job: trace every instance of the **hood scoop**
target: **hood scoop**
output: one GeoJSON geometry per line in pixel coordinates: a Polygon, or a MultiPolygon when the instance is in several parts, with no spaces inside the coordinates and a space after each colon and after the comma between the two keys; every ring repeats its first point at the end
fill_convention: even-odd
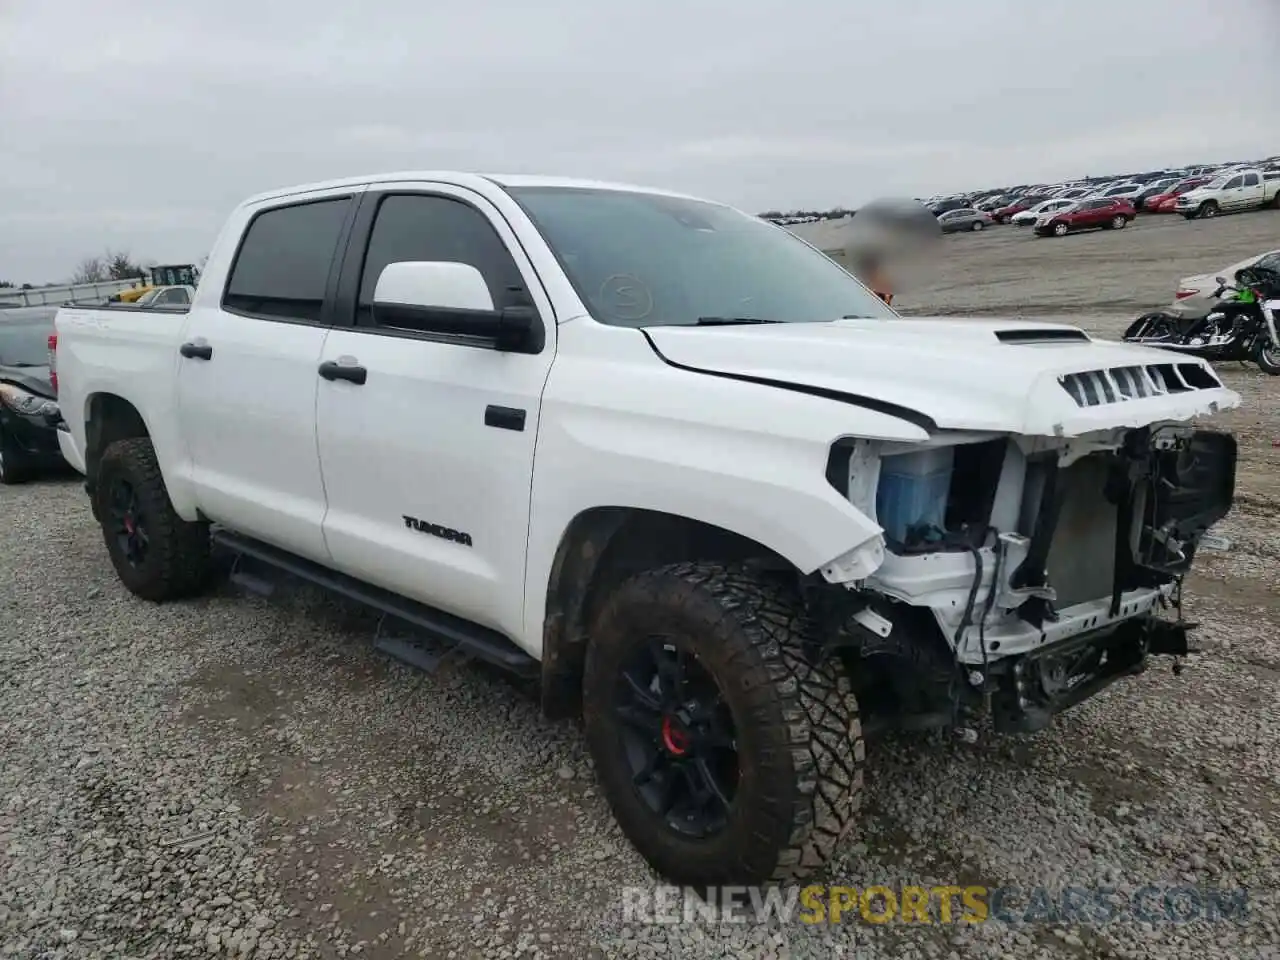
{"type": "Polygon", "coordinates": [[[1011,329],[998,329],[994,331],[997,339],[1003,343],[1015,345],[1028,345],[1045,343],[1066,342],[1076,343],[1089,342],[1091,338],[1083,330],[1067,327],[1053,328],[1041,327],[1043,328],[1011,329]]]}

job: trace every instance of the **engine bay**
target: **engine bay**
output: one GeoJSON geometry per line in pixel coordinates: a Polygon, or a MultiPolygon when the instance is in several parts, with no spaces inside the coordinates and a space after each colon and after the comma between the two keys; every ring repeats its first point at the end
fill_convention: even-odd
{"type": "Polygon", "coordinates": [[[965,436],[924,447],[875,447],[864,440],[833,450],[827,477],[882,526],[888,548],[879,569],[851,588],[853,612],[836,631],[847,655],[856,655],[870,714],[898,726],[927,727],[955,724],[960,710],[983,703],[1000,730],[1029,731],[1042,728],[1049,718],[1118,678],[1143,670],[1148,653],[1186,654],[1188,624],[1155,616],[1165,605],[1180,608],[1181,578],[1190,567],[1202,536],[1229,512],[1234,494],[1237,447],[1232,435],[1174,425],[1105,432],[1074,439],[965,436]]]}
{"type": "Polygon", "coordinates": [[[972,625],[991,632],[1029,627],[1040,644],[1074,611],[1102,606],[1108,620],[1136,613],[1130,593],[1168,588],[1190,568],[1200,538],[1229,511],[1234,496],[1236,445],[1231,435],[1173,425],[1105,432],[1072,439],[964,436],[926,446],[885,445],[877,451],[862,442],[833,450],[828,475],[858,507],[883,527],[887,548],[883,564],[863,582],[865,588],[895,601],[932,608],[944,633],[961,652],[972,625]]]}

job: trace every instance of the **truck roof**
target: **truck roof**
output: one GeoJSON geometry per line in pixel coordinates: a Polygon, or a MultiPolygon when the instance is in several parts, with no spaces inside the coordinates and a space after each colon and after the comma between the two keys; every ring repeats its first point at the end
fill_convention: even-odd
{"type": "Polygon", "coordinates": [[[678,192],[657,188],[621,183],[576,178],[522,174],[487,174],[452,171],[429,171],[402,171],[358,176],[279,188],[252,196],[243,202],[248,205],[314,191],[352,186],[363,186],[392,182],[417,181],[431,181],[475,188],[484,186],[486,182],[508,187],[557,187],[649,193],[688,199],[702,199],[678,192]]]}

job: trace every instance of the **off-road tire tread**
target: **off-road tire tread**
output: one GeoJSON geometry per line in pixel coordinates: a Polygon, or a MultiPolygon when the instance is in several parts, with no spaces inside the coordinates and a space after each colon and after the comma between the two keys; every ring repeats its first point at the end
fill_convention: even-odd
{"type": "MultiPolygon", "coordinates": [[[[212,566],[208,523],[185,521],[174,511],[152,443],[147,437],[126,439],[114,442],[104,451],[99,467],[96,512],[100,517],[107,517],[108,484],[101,481],[115,470],[122,470],[129,477],[145,507],[150,550],[159,553],[151,575],[144,580],[133,582],[116,566],[123,582],[135,595],[157,602],[188,597],[200,592],[208,582],[212,566]]],[[[110,543],[111,535],[103,521],[103,535],[114,564],[115,556],[110,543]]]]}
{"type": "Polygon", "coordinates": [[[770,742],[790,755],[791,782],[777,784],[777,792],[767,798],[778,822],[773,836],[756,835],[757,849],[742,851],[738,862],[722,882],[795,881],[824,866],[853,825],[863,794],[865,751],[857,702],[842,663],[834,656],[815,664],[805,649],[814,629],[796,591],[778,578],[767,577],[741,566],[710,562],[682,562],[637,574],[623,589],[639,589],[678,604],[713,602],[720,612],[719,621],[707,624],[707,633],[720,639],[737,638],[744,641],[728,660],[737,677],[728,679],[750,693],[752,721],[781,716],[780,729],[766,731],[770,742]],[[673,582],[684,589],[672,591],[673,582]]]}

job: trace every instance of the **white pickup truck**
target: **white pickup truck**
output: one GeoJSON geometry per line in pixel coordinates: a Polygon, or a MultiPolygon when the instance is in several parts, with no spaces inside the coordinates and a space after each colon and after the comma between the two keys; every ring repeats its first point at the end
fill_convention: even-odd
{"type": "Polygon", "coordinates": [[[128,590],[156,602],[196,593],[209,578],[211,541],[260,571],[286,571],[374,606],[418,637],[538,678],[549,715],[582,714],[600,782],[625,833],[659,872],[682,883],[714,884],[798,877],[823,862],[856,821],[867,729],[951,727],[968,738],[984,716],[1000,731],[1032,731],[1117,678],[1141,671],[1150,654],[1185,654],[1189,624],[1170,614],[1201,537],[1232,505],[1236,449],[1230,434],[1195,429],[1186,421],[1239,403],[1204,361],[1094,339],[1070,325],[901,318],[836,263],[783,229],[723,205],[656,190],[543,178],[424,173],[361,178],[277,191],[244,202],[225,225],[189,309],[64,308],[55,320],[63,453],[82,473],[111,561],[128,590]]]}
{"type": "Polygon", "coordinates": [[[1175,211],[1189,220],[1215,217],[1221,214],[1266,209],[1280,209],[1280,173],[1258,169],[1239,169],[1221,175],[1199,187],[1180,195],[1176,200],[1175,211]]]}

